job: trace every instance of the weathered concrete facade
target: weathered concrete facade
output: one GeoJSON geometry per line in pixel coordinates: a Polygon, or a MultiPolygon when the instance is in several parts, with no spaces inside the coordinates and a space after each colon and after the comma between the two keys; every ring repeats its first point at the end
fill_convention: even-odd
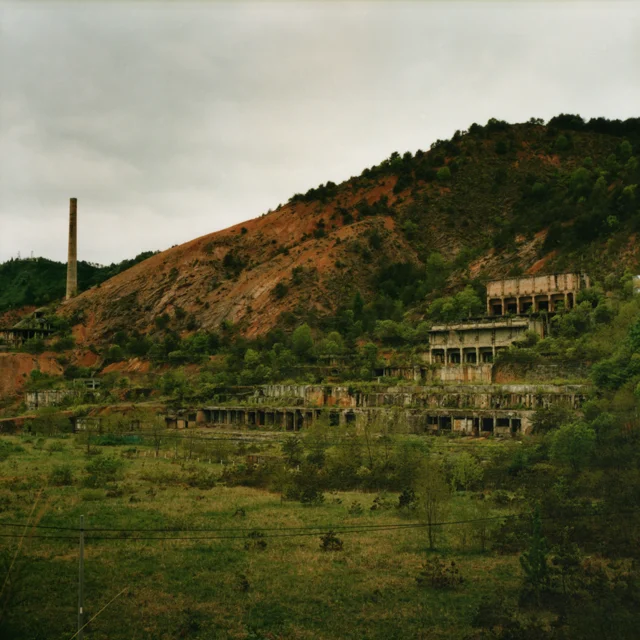
{"type": "Polygon", "coordinates": [[[561,308],[568,309],[574,306],[578,292],[590,286],[589,278],[585,274],[573,273],[565,273],[541,276],[525,276],[492,281],[487,284],[487,316],[497,316],[509,314],[525,314],[531,312],[547,311],[554,312],[561,308]]]}
{"type": "Polygon", "coordinates": [[[582,385],[515,385],[487,386],[475,385],[378,387],[358,389],[340,386],[302,385],[265,385],[257,388],[253,396],[247,397],[244,388],[235,402],[230,393],[228,403],[201,407],[185,414],[166,416],[165,420],[168,428],[187,428],[199,426],[217,426],[272,430],[297,431],[309,427],[321,419],[330,426],[354,426],[357,430],[369,424],[382,424],[386,421],[401,425],[405,431],[415,433],[458,432],[473,435],[492,434],[525,434],[530,432],[533,412],[537,409],[559,403],[577,410],[585,400],[589,387],[582,385]]]}
{"type": "Polygon", "coordinates": [[[25,393],[25,403],[28,410],[34,410],[41,407],[56,406],[60,405],[67,397],[75,397],[78,393],[78,391],[74,389],[56,389],[52,390],[39,390],[25,393]]]}
{"type": "Polygon", "coordinates": [[[497,353],[502,349],[506,349],[517,340],[523,338],[526,332],[531,331],[542,337],[544,332],[544,326],[541,320],[523,317],[517,318],[486,319],[469,322],[433,326],[429,335],[430,348],[429,353],[429,362],[450,365],[469,364],[467,365],[488,364],[493,362],[497,353]]]}
{"type": "Polygon", "coordinates": [[[309,427],[322,418],[330,427],[347,426],[351,425],[359,431],[369,424],[402,423],[405,433],[437,433],[456,432],[469,435],[507,435],[526,434],[530,432],[532,411],[501,409],[439,409],[435,407],[427,410],[414,408],[398,409],[372,407],[348,409],[340,408],[272,407],[254,408],[243,406],[219,406],[199,409],[194,420],[192,415],[166,416],[166,427],[178,429],[209,426],[290,431],[298,431],[309,427]]]}

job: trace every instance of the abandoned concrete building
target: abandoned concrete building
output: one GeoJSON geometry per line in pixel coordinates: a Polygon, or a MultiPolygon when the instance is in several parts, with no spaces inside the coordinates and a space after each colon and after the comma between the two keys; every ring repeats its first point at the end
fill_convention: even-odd
{"type": "Polygon", "coordinates": [[[496,356],[529,333],[533,333],[541,338],[545,336],[545,322],[540,312],[555,313],[563,309],[570,309],[575,305],[578,292],[590,285],[589,278],[582,274],[567,273],[544,276],[522,277],[491,281],[487,286],[487,316],[454,323],[433,325],[429,332],[429,351],[417,354],[410,365],[381,367],[375,372],[380,378],[391,377],[427,383],[493,383],[493,366],[496,356]]]}
{"type": "Polygon", "coordinates": [[[166,427],[179,429],[206,426],[292,431],[305,429],[322,419],[329,427],[350,426],[360,430],[371,424],[391,424],[408,433],[426,433],[455,432],[471,435],[505,435],[526,434],[531,431],[533,413],[537,409],[559,403],[578,410],[590,389],[585,385],[514,385],[402,386],[371,390],[358,390],[341,386],[301,385],[264,385],[256,388],[252,396],[248,397],[242,392],[235,398],[230,393],[226,403],[165,415],[166,427]]]}
{"type": "Polygon", "coordinates": [[[538,313],[542,311],[555,312],[562,309],[570,309],[575,306],[577,295],[580,291],[589,287],[590,283],[588,276],[576,273],[563,273],[550,275],[517,277],[492,281],[487,284],[487,316],[500,316],[510,314],[526,314],[530,312],[538,313]]]}
{"type": "Polygon", "coordinates": [[[490,282],[487,288],[487,317],[455,323],[434,325],[429,332],[429,350],[418,355],[420,361],[409,366],[387,366],[376,372],[382,378],[389,376],[413,380],[417,386],[391,386],[374,390],[359,390],[338,386],[302,385],[262,385],[249,396],[246,391],[226,393],[222,402],[166,417],[167,427],[182,428],[201,426],[242,427],[297,431],[324,419],[329,426],[353,426],[357,429],[376,423],[402,423],[402,428],[411,433],[455,432],[471,435],[513,435],[531,433],[533,413],[539,408],[562,404],[572,409],[579,409],[590,390],[589,385],[510,384],[497,386],[493,379],[496,356],[529,333],[544,337],[545,324],[539,312],[553,313],[575,306],[578,291],[589,286],[589,278],[580,274],[557,274],[548,276],[522,277],[490,282]]]}
{"type": "Polygon", "coordinates": [[[525,317],[515,318],[487,318],[480,320],[450,324],[436,325],[431,328],[429,336],[429,363],[452,365],[461,364],[483,364],[492,363],[499,351],[506,349],[516,341],[524,337],[525,333],[531,331],[542,337],[544,333],[544,325],[541,319],[525,317]]]}
{"type": "Polygon", "coordinates": [[[3,345],[10,349],[17,349],[23,346],[27,340],[36,339],[46,339],[54,333],[46,318],[46,309],[38,309],[10,328],[0,328],[0,345],[3,345]]]}

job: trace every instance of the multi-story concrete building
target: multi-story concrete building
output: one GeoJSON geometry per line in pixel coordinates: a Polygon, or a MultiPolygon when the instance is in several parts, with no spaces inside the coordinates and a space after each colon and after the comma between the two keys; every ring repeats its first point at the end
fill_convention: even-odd
{"type": "Polygon", "coordinates": [[[535,312],[546,311],[553,312],[563,309],[571,309],[575,304],[578,291],[590,287],[589,277],[583,274],[571,273],[549,275],[517,277],[492,281],[487,284],[487,316],[500,316],[510,314],[525,314],[531,311],[535,312]]]}
{"type": "Polygon", "coordinates": [[[442,364],[446,365],[467,364],[475,365],[480,364],[492,363],[500,350],[506,349],[515,341],[524,337],[525,332],[532,331],[541,337],[543,336],[544,326],[542,321],[534,318],[522,317],[518,318],[489,318],[452,324],[435,325],[431,328],[429,338],[430,343],[429,360],[431,364],[442,364]]]}

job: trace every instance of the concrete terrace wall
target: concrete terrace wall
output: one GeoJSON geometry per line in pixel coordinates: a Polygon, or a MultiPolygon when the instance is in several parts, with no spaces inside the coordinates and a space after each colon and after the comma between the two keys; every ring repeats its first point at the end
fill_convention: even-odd
{"type": "Polygon", "coordinates": [[[515,363],[499,362],[493,365],[492,380],[493,384],[507,384],[522,381],[526,383],[543,383],[555,380],[588,380],[590,368],[587,363],[551,363],[537,364],[515,363]]]}
{"type": "Polygon", "coordinates": [[[57,390],[42,390],[25,393],[25,403],[28,410],[34,410],[40,407],[56,406],[61,404],[64,399],[68,397],[77,395],[78,391],[73,389],[61,389],[57,390]]]}
{"type": "Polygon", "coordinates": [[[470,385],[394,386],[359,390],[342,387],[307,385],[266,385],[259,388],[258,395],[251,399],[250,403],[269,405],[274,399],[282,403],[287,400],[299,400],[288,404],[312,407],[334,407],[347,408],[396,406],[401,407],[460,408],[465,407],[482,409],[493,408],[534,409],[560,403],[576,408],[581,405],[590,389],[589,385],[532,385],[512,384],[510,385],[470,385]]]}
{"type": "Polygon", "coordinates": [[[530,433],[533,411],[496,409],[429,409],[372,407],[352,409],[335,408],[281,407],[208,406],[198,410],[195,415],[169,415],[165,417],[167,428],[179,429],[210,426],[287,431],[298,431],[308,428],[321,419],[326,419],[329,427],[350,426],[360,431],[373,424],[380,426],[386,423],[394,425],[394,430],[418,434],[456,432],[468,435],[512,435],[530,433]]]}

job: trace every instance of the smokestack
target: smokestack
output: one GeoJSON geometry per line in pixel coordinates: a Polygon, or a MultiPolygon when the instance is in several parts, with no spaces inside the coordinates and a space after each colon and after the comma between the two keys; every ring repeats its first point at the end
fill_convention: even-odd
{"type": "Polygon", "coordinates": [[[68,300],[77,294],[77,198],[70,198],[69,226],[68,259],[66,293],[66,299],[68,300]]]}

